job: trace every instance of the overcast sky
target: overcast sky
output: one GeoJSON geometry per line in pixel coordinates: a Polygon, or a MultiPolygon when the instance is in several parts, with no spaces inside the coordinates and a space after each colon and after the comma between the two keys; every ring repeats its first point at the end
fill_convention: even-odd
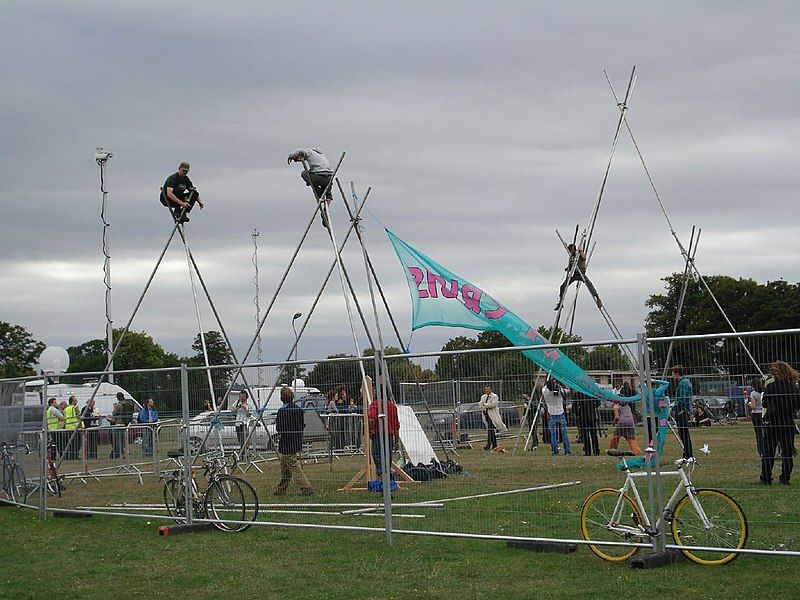
{"type": "MultiPolygon", "coordinates": [[[[382,223],[423,252],[487,291],[533,325],[550,324],[566,257],[554,230],[570,235],[577,223],[585,224],[600,186],[619,114],[603,72],[604,68],[621,94],[634,63],[639,77],[629,105],[629,121],[677,232],[687,243],[692,224],[704,228],[696,263],[704,274],[800,281],[800,238],[797,234],[800,139],[798,67],[800,32],[797,2],[237,2],[36,2],[4,1],[0,21],[0,232],[0,320],[21,324],[49,345],[69,346],[104,335],[99,169],[94,159],[96,145],[115,151],[107,169],[111,223],[113,314],[117,327],[125,324],[171,229],[170,219],[157,200],[158,189],[183,159],[192,162],[191,177],[208,204],[187,226],[191,246],[237,352],[241,355],[255,332],[251,231],[258,228],[261,304],[266,307],[314,209],[312,196],[285,157],[297,147],[321,147],[333,163],[346,150],[340,176],[362,192],[372,186],[368,208],[382,223]]],[[[663,288],[660,278],[684,266],[628,137],[621,136],[595,230],[596,247],[589,273],[625,336],[642,331],[647,297],[663,288]]],[[[148,332],[168,350],[187,355],[197,328],[183,246],[173,242],[131,327],[148,332]]],[[[307,311],[334,254],[317,218],[263,330],[264,359],[285,358],[292,337],[291,315],[307,311]]],[[[333,279],[301,343],[300,354],[308,358],[354,351],[340,285],[333,279]]],[[[410,304],[405,278],[380,224],[370,215],[364,222],[368,249],[405,338],[410,333],[410,304]]],[[[575,331],[588,340],[612,337],[586,296],[579,305],[575,331]]],[[[412,351],[433,350],[464,330],[429,328],[413,335],[412,351]]],[[[355,245],[344,257],[364,304],[368,306],[363,263],[355,245]]],[[[340,199],[330,208],[339,237],[348,224],[340,199]]],[[[219,329],[204,302],[204,329],[219,329]]]]}

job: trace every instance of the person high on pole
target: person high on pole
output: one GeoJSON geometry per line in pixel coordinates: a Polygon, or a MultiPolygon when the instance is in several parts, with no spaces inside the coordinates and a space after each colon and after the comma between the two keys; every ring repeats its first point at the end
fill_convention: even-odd
{"type": "Polygon", "coordinates": [[[569,285],[574,282],[583,282],[593,297],[598,307],[602,309],[602,302],[598,294],[596,289],[586,274],[587,262],[586,254],[581,246],[577,247],[572,243],[567,246],[567,250],[569,254],[569,261],[565,271],[567,271],[567,276],[561,286],[559,292],[559,301],[554,310],[558,311],[561,307],[566,290],[569,285]],[[575,261],[578,262],[570,279],[569,274],[575,261]]]}
{"type": "Polygon", "coordinates": [[[196,202],[203,210],[204,204],[197,190],[188,176],[190,166],[188,162],[181,162],[177,172],[169,176],[165,182],[161,192],[161,203],[171,211],[174,219],[184,223],[189,221],[188,215],[196,202]]]}

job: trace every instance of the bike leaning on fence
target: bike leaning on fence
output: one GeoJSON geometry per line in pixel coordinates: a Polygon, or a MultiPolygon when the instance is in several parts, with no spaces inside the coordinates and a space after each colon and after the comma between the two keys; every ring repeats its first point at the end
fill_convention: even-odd
{"type": "Polygon", "coordinates": [[[5,441],[0,444],[0,453],[2,453],[2,464],[3,472],[2,476],[3,488],[6,496],[11,502],[18,503],[24,503],[27,499],[30,493],[22,466],[17,462],[15,454],[16,450],[20,449],[24,449],[26,454],[30,452],[29,448],[26,444],[8,445],[5,441]]]}
{"type": "MultiPolygon", "coordinates": [[[[208,484],[206,490],[200,493],[196,479],[196,470],[200,468],[191,467],[190,490],[193,516],[201,519],[206,518],[213,520],[216,528],[223,531],[245,531],[258,517],[258,499],[255,490],[246,480],[228,474],[236,468],[236,454],[213,453],[203,459],[203,474],[208,484]],[[224,521],[236,521],[240,523],[228,523],[224,521]]],[[[168,457],[175,459],[179,466],[164,480],[163,497],[166,508],[170,516],[181,519],[186,519],[185,469],[182,463],[184,456],[180,449],[167,452],[168,457]]]]}
{"type": "MultiPolygon", "coordinates": [[[[696,464],[695,458],[680,459],[675,462],[677,471],[661,471],[661,476],[678,476],[680,480],[655,524],[651,524],[635,482],[637,478],[648,477],[646,472],[632,472],[624,457],[633,456],[633,452],[609,451],[609,455],[621,456],[626,479],[622,489],[600,489],[591,494],[584,502],[581,513],[581,530],[583,538],[590,542],[650,543],[669,526],[675,543],[689,560],[702,565],[721,565],[731,562],[739,555],[735,550],[744,548],[748,535],[748,523],[742,508],[732,497],[718,490],[695,488],[690,478],[696,464]],[[698,548],[719,548],[733,551],[703,550],[698,548]]],[[[626,545],[600,545],[588,544],[593,553],[607,561],[625,561],[639,551],[639,547],[626,545]]]]}

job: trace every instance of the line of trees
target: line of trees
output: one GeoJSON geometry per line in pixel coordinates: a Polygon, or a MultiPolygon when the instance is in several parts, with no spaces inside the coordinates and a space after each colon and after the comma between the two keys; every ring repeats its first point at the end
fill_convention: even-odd
{"type": "MultiPolygon", "coordinates": [[[[762,284],[750,279],[713,275],[705,279],[739,331],[800,328],[800,283],[793,284],[782,280],[762,284]]],[[[498,379],[533,373],[537,368],[518,351],[474,356],[440,356],[433,369],[426,369],[407,359],[390,360],[392,382],[480,378],[498,379]]],[[[184,362],[192,366],[204,365],[199,334],[191,345],[196,354],[182,357],[165,351],[147,332],[128,332],[113,364],[118,370],[169,367],[177,366],[184,362]]],[[[23,326],[0,321],[0,377],[16,377],[34,374],[34,366],[46,344],[34,338],[23,326]]],[[[729,327],[717,307],[699,282],[690,280],[677,334],[719,333],[729,331],[729,327]]],[[[726,343],[722,358],[719,341],[711,340],[706,343],[676,346],[671,363],[715,365],[724,360],[733,373],[753,371],[749,359],[737,343],[726,343]]],[[[665,290],[651,295],[644,304],[649,309],[644,326],[649,337],[671,335],[683,282],[682,273],[674,273],[663,278],[665,290]]],[[[602,369],[625,370],[631,368],[628,359],[616,346],[567,349],[565,353],[585,370],[602,369]]],[[[341,363],[320,363],[306,375],[307,383],[321,388],[336,383],[358,386],[360,372],[354,360],[341,363]]],[[[70,372],[102,371],[106,365],[106,340],[93,339],[67,349],[70,356],[70,372]]],[[[484,331],[474,337],[456,336],[443,344],[442,351],[496,348],[512,346],[504,336],[494,331],[484,331]]],[[[794,344],[753,344],[750,350],[761,364],[781,359],[797,365],[800,349],[794,344]]],[[[220,332],[210,331],[205,334],[209,363],[219,365],[232,364],[232,356],[220,332]]],[[[214,387],[224,388],[234,374],[229,370],[217,370],[214,376],[214,387]]],[[[652,364],[656,366],[664,361],[665,345],[654,345],[652,364]]],[[[580,335],[565,335],[559,329],[551,338],[565,342],[581,342],[580,335]]],[[[203,372],[195,372],[191,383],[202,387],[203,372]]],[[[402,354],[401,349],[390,346],[385,349],[387,354],[402,354]]],[[[368,374],[374,375],[373,362],[364,364],[368,374]]],[[[355,358],[348,354],[332,354],[329,358],[355,358]]],[[[371,356],[374,351],[368,348],[361,356],[371,356]]],[[[538,331],[546,336],[550,333],[544,326],[538,331]]],[[[122,330],[116,329],[113,337],[118,340],[122,330]]]]}

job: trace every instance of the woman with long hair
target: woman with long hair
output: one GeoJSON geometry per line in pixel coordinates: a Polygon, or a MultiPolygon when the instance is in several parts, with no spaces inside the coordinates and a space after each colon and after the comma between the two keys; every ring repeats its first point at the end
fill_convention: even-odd
{"type": "Polygon", "coordinates": [[[800,404],[800,395],[797,388],[798,372],[784,361],[776,361],[768,368],[773,381],[768,382],[762,397],[764,434],[760,482],[765,485],[772,485],[772,471],[775,460],[776,451],[780,446],[781,466],[780,482],[785,485],[789,485],[793,464],[794,442],[795,433],[794,414],[800,404]]]}

